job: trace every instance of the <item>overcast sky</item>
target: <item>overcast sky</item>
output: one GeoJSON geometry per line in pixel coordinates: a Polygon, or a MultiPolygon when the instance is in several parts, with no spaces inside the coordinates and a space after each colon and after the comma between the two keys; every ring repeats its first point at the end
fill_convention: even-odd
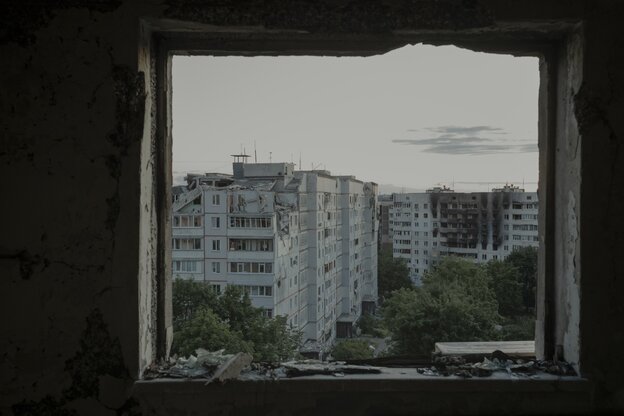
{"type": "Polygon", "coordinates": [[[440,184],[453,185],[457,191],[485,191],[501,182],[525,183],[526,190],[535,191],[538,173],[537,134],[538,59],[479,53],[453,47],[413,45],[372,57],[174,57],[173,64],[173,169],[176,183],[187,172],[231,172],[231,155],[245,149],[253,158],[255,145],[259,162],[293,162],[305,169],[328,169],[332,174],[355,175],[358,179],[420,190],[440,184]]]}

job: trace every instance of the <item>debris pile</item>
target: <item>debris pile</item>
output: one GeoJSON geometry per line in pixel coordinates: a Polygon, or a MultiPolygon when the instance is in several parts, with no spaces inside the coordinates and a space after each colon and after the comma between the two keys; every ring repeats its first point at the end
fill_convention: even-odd
{"type": "MultiPolygon", "coordinates": [[[[320,375],[340,377],[351,374],[379,374],[393,372],[388,368],[366,364],[355,364],[342,361],[299,360],[280,363],[266,363],[252,362],[252,356],[246,353],[224,354],[224,350],[211,352],[203,349],[197,349],[196,354],[185,358],[173,358],[168,362],[149,367],[145,373],[145,379],[166,378],[180,378],[205,379],[209,382],[222,382],[233,379],[248,380],[271,380],[320,375]]],[[[432,360],[427,363],[421,362],[415,366],[409,365],[403,367],[415,367],[416,373],[426,376],[439,376],[443,377],[454,376],[465,378],[488,377],[497,372],[506,373],[513,379],[539,379],[546,374],[561,376],[577,376],[571,365],[562,361],[529,360],[508,356],[499,350],[490,355],[477,357],[434,355],[432,360]]]]}
{"type": "Polygon", "coordinates": [[[472,362],[461,356],[434,356],[432,367],[417,368],[418,373],[430,376],[449,376],[453,375],[466,378],[477,377],[489,377],[495,372],[505,372],[513,378],[524,378],[539,379],[539,373],[544,373],[561,376],[575,376],[576,373],[570,364],[562,361],[525,360],[525,359],[511,357],[500,351],[496,351],[488,357],[483,357],[482,361],[472,362]]]}
{"type": "Polygon", "coordinates": [[[213,352],[200,348],[196,350],[196,355],[191,355],[187,358],[182,357],[176,358],[172,358],[167,362],[152,365],[146,370],[144,375],[145,379],[166,378],[202,378],[211,381],[223,381],[230,379],[237,378],[245,368],[251,364],[252,356],[246,353],[228,354],[224,354],[224,350],[219,350],[213,352]]]}
{"type": "Polygon", "coordinates": [[[252,363],[252,356],[246,353],[230,354],[224,354],[224,350],[211,352],[201,348],[196,351],[196,355],[191,355],[187,358],[172,358],[169,362],[151,366],[145,371],[144,379],[169,378],[207,379],[209,383],[213,381],[222,382],[230,379],[259,380],[289,378],[316,375],[331,375],[335,377],[342,377],[346,374],[378,374],[382,372],[380,367],[347,364],[343,362],[326,362],[318,360],[301,360],[278,363],[252,363]]]}

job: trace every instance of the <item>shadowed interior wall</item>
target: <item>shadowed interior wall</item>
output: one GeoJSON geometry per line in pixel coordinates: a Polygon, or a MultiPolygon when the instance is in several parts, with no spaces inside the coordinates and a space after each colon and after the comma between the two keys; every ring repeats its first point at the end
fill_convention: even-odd
{"type": "MultiPolygon", "coordinates": [[[[1,6],[0,49],[2,53],[0,101],[0,179],[4,208],[0,223],[0,310],[3,317],[0,326],[0,413],[5,414],[141,414],[144,410],[132,395],[132,385],[142,368],[156,355],[155,332],[156,209],[153,129],[155,125],[152,77],[153,61],[142,19],[176,19],[211,25],[262,26],[271,29],[292,29],[331,34],[370,34],[383,38],[393,31],[426,29],[482,32],[497,27],[522,27],[533,22],[583,20],[582,36],[571,44],[568,56],[582,52],[582,66],[566,70],[574,88],[556,104],[561,110],[557,133],[568,142],[558,141],[554,157],[557,162],[556,191],[567,204],[555,222],[562,241],[556,267],[563,297],[568,287],[580,288],[577,302],[559,322],[557,338],[570,359],[580,363],[582,374],[594,381],[593,409],[624,410],[624,362],[618,357],[624,349],[623,265],[620,259],[624,249],[624,218],[617,209],[624,203],[624,34],[621,30],[624,8],[621,2],[568,0],[371,1],[194,1],[52,0],[44,2],[15,2],[1,6]]],[[[392,406],[392,412],[409,413],[411,404],[391,405],[387,393],[341,396],[326,390],[314,406],[328,412],[349,409],[343,400],[358,402],[358,411],[381,415],[392,406]]],[[[235,397],[226,395],[212,410],[235,411],[235,397]]],[[[284,397],[278,407],[283,414],[299,409],[301,403],[284,397]]],[[[499,401],[496,408],[480,409],[515,412],[516,403],[499,401]]],[[[426,414],[461,409],[432,406],[418,409],[426,414]]],[[[467,402],[474,392],[454,395],[454,403],[467,402]]],[[[243,412],[253,412],[253,403],[246,402],[243,412]]],[[[526,411],[540,412],[539,405],[526,411]]]]}

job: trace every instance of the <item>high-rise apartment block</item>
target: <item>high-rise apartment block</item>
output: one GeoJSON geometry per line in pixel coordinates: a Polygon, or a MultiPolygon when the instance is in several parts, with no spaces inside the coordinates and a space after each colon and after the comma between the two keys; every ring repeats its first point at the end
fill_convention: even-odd
{"type": "Polygon", "coordinates": [[[528,192],[513,186],[507,186],[487,192],[459,193],[445,187],[436,187],[424,193],[392,194],[392,205],[389,211],[390,233],[393,239],[393,257],[407,259],[411,277],[416,284],[420,284],[423,274],[435,264],[442,256],[451,255],[467,258],[479,263],[495,259],[502,260],[510,254],[514,249],[527,246],[538,247],[538,207],[537,192],[528,192]]]}
{"type": "Polygon", "coordinates": [[[286,315],[289,324],[303,332],[307,351],[321,352],[331,345],[336,337],[348,337],[363,309],[374,308],[377,297],[377,251],[378,229],[376,195],[377,184],[360,182],[351,176],[332,176],[328,171],[295,171],[292,163],[245,163],[246,155],[238,155],[233,167],[234,175],[212,174],[187,176],[188,185],[175,187],[173,207],[173,277],[197,280],[211,285],[218,293],[228,285],[242,286],[249,294],[253,304],[264,309],[267,316],[286,315]]]}

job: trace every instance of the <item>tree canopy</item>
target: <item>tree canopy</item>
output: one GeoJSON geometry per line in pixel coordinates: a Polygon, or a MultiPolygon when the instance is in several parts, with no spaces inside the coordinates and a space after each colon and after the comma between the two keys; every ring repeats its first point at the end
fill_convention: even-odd
{"type": "Polygon", "coordinates": [[[287,326],[286,317],[269,318],[263,315],[262,309],[253,307],[247,293],[237,286],[228,286],[222,295],[218,296],[204,282],[176,279],[173,284],[173,311],[174,333],[173,352],[182,355],[189,355],[199,348],[214,350],[225,349],[225,353],[250,352],[256,361],[278,361],[292,358],[296,353],[301,335],[287,326]]]}
{"type": "Polygon", "coordinates": [[[387,249],[380,252],[378,258],[378,294],[381,301],[385,299],[393,292],[402,288],[409,288],[413,286],[409,276],[409,271],[405,259],[393,258],[392,251],[387,249]]]}
{"type": "Polygon", "coordinates": [[[483,266],[489,278],[489,282],[490,286],[494,292],[498,305],[498,311],[501,316],[510,317],[519,315],[524,312],[523,295],[523,286],[518,269],[509,263],[496,260],[492,260],[483,266]]]}
{"type": "Polygon", "coordinates": [[[523,247],[514,250],[505,260],[505,263],[512,265],[518,270],[523,289],[523,303],[527,312],[535,307],[536,288],[537,276],[537,270],[538,252],[535,247],[523,247]]]}
{"type": "Polygon", "coordinates": [[[363,340],[353,339],[347,339],[336,344],[331,353],[332,357],[336,360],[348,360],[367,359],[373,357],[373,349],[369,348],[369,343],[363,340]]]}
{"type": "Polygon", "coordinates": [[[530,247],[516,250],[502,262],[494,260],[482,265],[456,257],[445,257],[423,277],[423,286],[415,288],[404,288],[391,293],[382,307],[382,316],[385,327],[391,332],[394,354],[409,355],[429,354],[433,350],[435,342],[495,340],[522,340],[533,339],[535,318],[533,313],[537,264],[537,249],[530,247]]]}
{"type": "Polygon", "coordinates": [[[438,265],[424,275],[422,287],[397,290],[384,304],[382,314],[386,326],[392,334],[393,346],[393,353],[403,355],[419,355],[431,353],[435,342],[454,341],[468,341],[491,340],[497,337],[495,325],[501,320],[494,292],[489,284],[489,277],[482,267],[471,262],[455,257],[445,257],[438,265]]]}

